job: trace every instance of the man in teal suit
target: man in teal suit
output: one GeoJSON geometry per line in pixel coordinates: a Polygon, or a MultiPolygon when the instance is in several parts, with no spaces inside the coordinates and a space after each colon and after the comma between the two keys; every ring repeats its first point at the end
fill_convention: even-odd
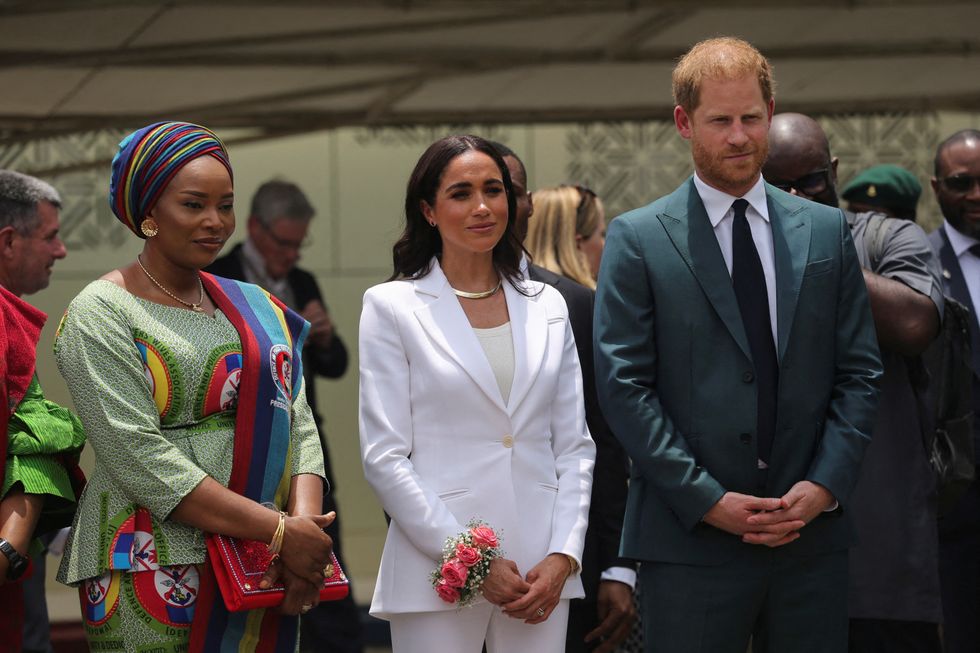
{"type": "Polygon", "coordinates": [[[774,108],[770,65],[750,43],[725,37],[699,43],[681,59],[673,73],[676,129],[691,142],[696,174],[669,195],[612,221],[600,271],[595,320],[596,381],[604,414],[634,463],[622,543],[622,555],[640,560],[646,648],[657,653],[744,653],[751,637],[754,653],[841,652],[847,651],[847,549],[853,538],[847,507],[874,419],[881,364],[863,278],[842,212],[795,197],[766,184],[759,174],[768,149],[767,132],[774,108]]]}

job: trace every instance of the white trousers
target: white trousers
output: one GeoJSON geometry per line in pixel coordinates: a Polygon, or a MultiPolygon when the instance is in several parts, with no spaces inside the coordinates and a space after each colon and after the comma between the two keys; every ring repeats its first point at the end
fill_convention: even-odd
{"type": "Polygon", "coordinates": [[[564,653],[570,601],[562,599],[545,622],[533,625],[526,624],[523,620],[508,617],[495,605],[484,603],[459,610],[397,614],[390,617],[393,653],[480,653],[485,641],[487,653],[564,653]]]}

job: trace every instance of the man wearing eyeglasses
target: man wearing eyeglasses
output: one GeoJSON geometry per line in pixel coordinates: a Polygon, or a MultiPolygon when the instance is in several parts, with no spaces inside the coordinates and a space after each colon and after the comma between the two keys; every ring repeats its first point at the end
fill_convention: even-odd
{"type": "MultiPolygon", "coordinates": [[[[311,325],[303,353],[304,380],[307,385],[307,398],[321,435],[328,489],[324,496],[324,512],[336,510],[334,483],[327,444],[322,428],[323,418],[317,407],[315,377],[339,378],[345,373],[348,362],[348,350],[335,330],[318,285],[313,275],[297,266],[302,250],[310,244],[309,227],[315,211],[300,187],[288,181],[272,180],[261,185],[253,197],[247,225],[248,238],[205,270],[214,274],[259,285],[301,314],[311,325]]],[[[358,653],[362,650],[359,614],[352,595],[342,600],[321,603],[301,620],[302,651],[312,650],[348,653],[358,653]]],[[[334,542],[334,550],[342,564],[338,517],[326,530],[334,542]]]]}
{"type": "MultiPolygon", "coordinates": [[[[918,358],[938,333],[943,297],[939,266],[924,232],[913,222],[886,217],[884,213],[843,211],[855,245],[870,300],[884,368],[877,417],[850,506],[858,536],[857,545],[850,550],[848,605],[850,653],[939,653],[940,646],[938,625],[942,620],[938,566],[937,506],[934,475],[926,458],[915,383],[921,364],[918,358]]],[[[838,207],[836,176],[838,159],[831,156],[828,140],[818,123],[801,113],[775,114],[769,135],[770,153],[762,173],[767,181],[788,192],[832,207],[838,207]]]]}
{"type": "MultiPolygon", "coordinates": [[[[930,235],[930,240],[940,258],[944,286],[947,294],[969,308],[972,350],[974,416],[980,414],[980,330],[976,313],[980,306],[980,130],[963,130],[952,135],[939,145],[935,158],[935,176],[931,183],[945,220],[942,226],[930,235]]],[[[944,618],[944,640],[947,653],[975,652],[980,649],[980,524],[980,481],[975,481],[955,506],[940,522],[940,569],[944,618]]],[[[976,456],[980,463],[980,420],[975,417],[973,430],[976,456]]]]}

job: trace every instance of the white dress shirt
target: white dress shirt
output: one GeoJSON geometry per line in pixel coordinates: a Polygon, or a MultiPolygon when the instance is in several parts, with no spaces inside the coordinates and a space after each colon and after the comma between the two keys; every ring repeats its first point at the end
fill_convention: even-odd
{"type": "MultiPolygon", "coordinates": [[[[741,198],[747,201],[749,205],[746,211],[746,216],[765,276],[773,343],[778,343],[776,300],[776,279],[773,241],[764,183],[761,174],[754,186],[741,198]]],[[[709,186],[695,174],[694,182],[713,229],[730,275],[733,267],[732,234],[734,217],[733,202],[739,198],[728,194],[709,186]]]]}
{"type": "MultiPolygon", "coordinates": [[[[761,175],[753,187],[741,199],[747,200],[746,218],[750,228],[754,244],[759,256],[765,277],[770,319],[774,348],[778,342],[776,300],[774,248],[766,197],[764,181],[761,175]]],[[[706,184],[695,173],[694,182],[713,229],[730,275],[732,274],[733,264],[732,238],[734,215],[733,203],[739,198],[725,193],[706,184]]],[[[767,464],[760,459],[757,464],[761,470],[767,468],[767,464]]]]}
{"type": "Polygon", "coordinates": [[[969,248],[980,243],[978,240],[964,234],[955,229],[948,221],[944,221],[944,227],[965,279],[972,303],[975,309],[980,309],[980,259],[969,248]]]}

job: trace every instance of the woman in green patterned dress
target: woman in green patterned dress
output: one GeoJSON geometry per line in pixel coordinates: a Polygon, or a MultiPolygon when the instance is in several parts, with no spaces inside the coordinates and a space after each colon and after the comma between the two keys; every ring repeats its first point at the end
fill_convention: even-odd
{"type": "MultiPolygon", "coordinates": [[[[56,356],[96,455],[95,468],[84,491],[58,579],[79,587],[85,626],[91,650],[161,651],[214,650],[293,650],[298,646],[295,616],[316,604],[332,542],[322,530],[334,516],[321,514],[323,463],[318,434],[301,385],[278,384],[282,394],[258,399],[258,405],[273,404],[287,425],[287,444],[280,453],[284,481],[275,485],[274,510],[227,488],[232,478],[234,443],[248,425],[237,424],[239,383],[248,364],[246,342],[259,337],[228,318],[234,307],[218,308],[212,277],[201,278],[200,270],[212,262],[235,228],[232,173],[225,148],[210,130],[185,123],[164,122],[148,126],[123,139],[113,163],[109,202],[118,218],[145,243],[136,260],[89,284],[70,304],[56,338],[56,356]],[[206,561],[205,532],[267,542],[281,551],[261,583],[284,581],[287,593],[277,615],[274,610],[222,614],[220,626],[194,618],[224,610],[220,599],[197,595],[211,581],[206,561]]],[[[250,293],[267,298],[256,286],[244,287],[250,293]]]]}

